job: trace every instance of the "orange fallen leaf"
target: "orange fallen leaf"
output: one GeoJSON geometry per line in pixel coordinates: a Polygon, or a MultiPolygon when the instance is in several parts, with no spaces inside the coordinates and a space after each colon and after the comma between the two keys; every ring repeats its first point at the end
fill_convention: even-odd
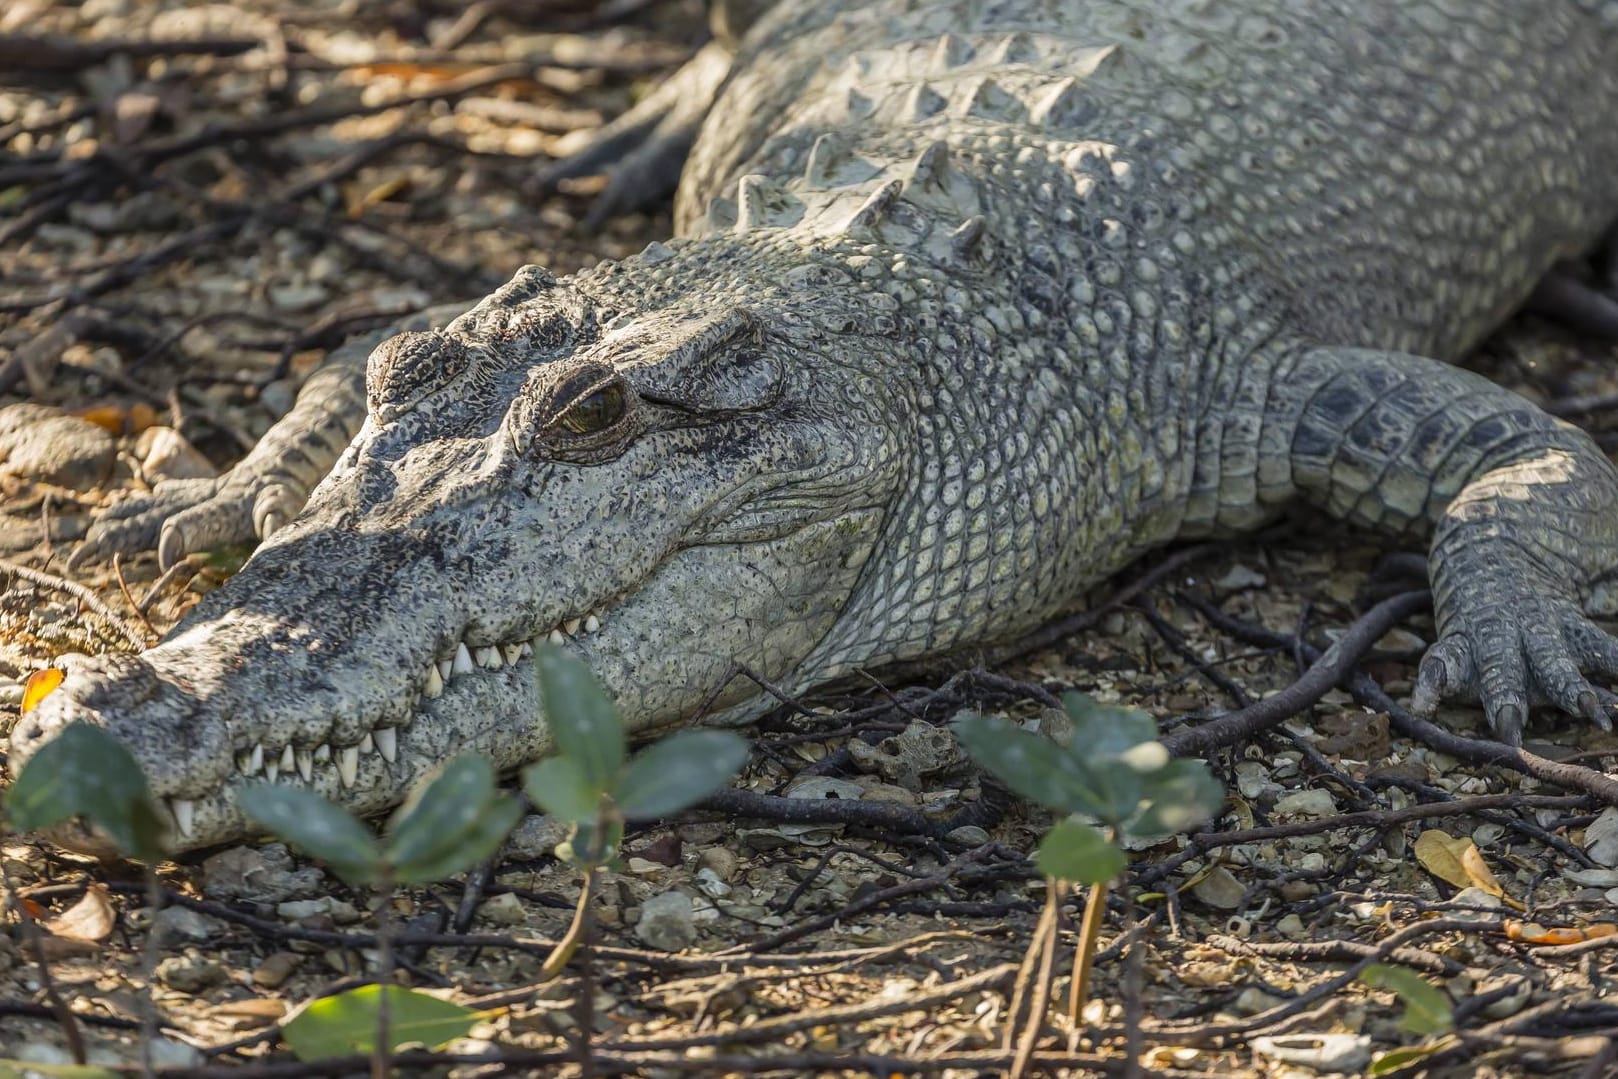
{"type": "Polygon", "coordinates": [[[1608,923],[1597,923],[1583,927],[1547,927],[1534,923],[1517,920],[1509,920],[1504,923],[1504,930],[1508,939],[1525,944],[1543,946],[1573,944],[1618,934],[1618,924],[1608,923]]]}
{"type": "Polygon", "coordinates": [[[27,714],[60,686],[64,678],[64,672],[56,668],[46,668],[32,672],[26,680],[20,710],[21,714],[27,714]]]}
{"type": "Polygon", "coordinates": [[[136,403],[126,408],[115,405],[93,406],[77,410],[75,414],[115,435],[137,435],[156,423],[156,412],[151,406],[143,403],[136,403]]]}

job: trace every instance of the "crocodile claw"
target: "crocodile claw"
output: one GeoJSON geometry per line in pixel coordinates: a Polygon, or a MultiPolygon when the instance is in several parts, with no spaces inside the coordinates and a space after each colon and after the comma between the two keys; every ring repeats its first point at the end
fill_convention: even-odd
{"type": "Polygon", "coordinates": [[[1544,702],[1589,720],[1603,730],[1612,730],[1618,696],[1588,681],[1588,673],[1609,680],[1618,679],[1618,641],[1592,623],[1573,599],[1532,594],[1525,582],[1510,596],[1450,615],[1446,631],[1423,658],[1411,702],[1413,712],[1429,717],[1444,699],[1480,703],[1499,741],[1519,747],[1530,705],[1544,702]]]}

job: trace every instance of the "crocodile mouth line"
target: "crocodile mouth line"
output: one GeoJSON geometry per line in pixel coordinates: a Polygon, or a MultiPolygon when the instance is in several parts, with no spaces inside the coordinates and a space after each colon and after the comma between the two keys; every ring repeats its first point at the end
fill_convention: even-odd
{"type": "MultiPolygon", "coordinates": [[[[452,649],[427,663],[424,675],[412,682],[420,688],[410,689],[409,717],[402,725],[376,725],[356,743],[341,746],[326,741],[318,744],[273,746],[260,742],[234,753],[237,776],[230,781],[258,780],[352,789],[357,785],[362,757],[377,752],[390,766],[398,760],[400,733],[423,715],[422,702],[439,698],[449,684],[469,676],[498,673],[508,668],[529,667],[535,649],[544,644],[563,646],[589,637],[600,630],[605,619],[601,613],[592,612],[565,620],[532,636],[489,645],[476,645],[463,633],[452,649]],[[335,784],[320,784],[327,777],[335,778],[335,784]]],[[[163,800],[181,837],[193,837],[198,798],[164,797],[163,800]]]]}

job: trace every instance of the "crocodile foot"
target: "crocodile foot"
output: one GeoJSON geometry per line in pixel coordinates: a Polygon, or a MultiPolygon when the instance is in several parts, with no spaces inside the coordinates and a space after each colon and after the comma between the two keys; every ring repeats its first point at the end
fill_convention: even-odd
{"type": "Polygon", "coordinates": [[[605,172],[609,178],[605,188],[596,196],[582,225],[588,230],[595,230],[612,215],[643,208],[660,202],[676,188],[685,158],[731,64],[731,52],[717,40],[703,47],[676,73],[628,111],[603,127],[566,136],[557,144],[558,159],[538,174],[533,183],[540,193],[552,193],[561,181],[605,172]]]}
{"type": "Polygon", "coordinates": [[[1578,601],[1555,594],[1523,578],[1512,580],[1497,578],[1487,583],[1487,601],[1466,603],[1467,595],[1456,597],[1457,607],[1446,620],[1441,636],[1422,659],[1410,706],[1415,713],[1430,716],[1442,699],[1481,703],[1497,737],[1508,745],[1519,746],[1529,707],[1546,702],[1611,731],[1618,695],[1589,681],[1587,674],[1618,682],[1618,642],[1588,618],[1578,601]]]}

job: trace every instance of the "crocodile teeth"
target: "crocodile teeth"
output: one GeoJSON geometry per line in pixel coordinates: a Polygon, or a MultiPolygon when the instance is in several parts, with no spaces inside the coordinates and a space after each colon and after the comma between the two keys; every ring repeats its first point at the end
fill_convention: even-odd
{"type": "Polygon", "coordinates": [[[581,619],[575,618],[565,622],[563,626],[564,632],[569,636],[574,636],[578,634],[581,624],[581,619]]]}
{"type": "Polygon", "coordinates": [[[453,673],[453,661],[450,659],[442,659],[437,662],[434,668],[437,672],[441,682],[447,682],[453,673]]]}
{"type": "Polygon", "coordinates": [[[393,763],[397,758],[397,728],[378,728],[374,733],[376,746],[386,762],[393,763]]]}
{"type": "Polygon", "coordinates": [[[549,632],[548,641],[554,645],[560,645],[564,644],[566,639],[560,629],[554,629],[549,632]]]}
{"type": "Polygon", "coordinates": [[[258,774],[264,769],[264,752],[262,744],[258,743],[253,746],[250,756],[250,763],[249,774],[258,774]]]}
{"type": "Polygon", "coordinates": [[[274,782],[278,777],[280,773],[280,768],[278,760],[272,760],[265,763],[264,768],[264,775],[269,782],[274,782]]]}
{"type": "Polygon", "coordinates": [[[252,752],[248,750],[240,750],[235,753],[235,762],[239,772],[245,776],[250,776],[254,774],[255,770],[252,765],[252,752]]]}
{"type": "Polygon", "coordinates": [[[444,682],[438,667],[434,665],[429,665],[429,672],[426,683],[423,689],[423,695],[429,698],[437,698],[442,694],[444,682]]]}
{"type": "Polygon", "coordinates": [[[457,674],[469,674],[475,669],[471,653],[464,642],[458,643],[452,666],[452,673],[457,674]]]}
{"type": "Polygon", "coordinates": [[[313,767],[313,750],[308,748],[298,748],[295,753],[295,758],[297,770],[302,779],[307,783],[312,781],[313,767]]]}
{"type": "Polygon", "coordinates": [[[584,620],[584,630],[588,633],[594,633],[600,629],[601,623],[597,615],[591,614],[584,620]]]}
{"type": "Polygon", "coordinates": [[[521,656],[521,646],[516,643],[500,645],[501,654],[507,665],[515,664],[521,656]]]}
{"type": "Polygon", "coordinates": [[[519,658],[525,658],[531,656],[533,652],[533,646],[531,641],[523,641],[519,646],[519,658]]]}
{"type": "Polygon", "coordinates": [[[344,787],[352,787],[356,784],[360,753],[359,746],[345,746],[338,752],[338,770],[340,779],[344,787]]]}
{"type": "Polygon", "coordinates": [[[322,763],[329,762],[332,757],[332,751],[330,745],[326,743],[322,743],[313,750],[313,760],[318,763],[322,763]]]}
{"type": "Polygon", "coordinates": [[[279,767],[281,771],[290,773],[296,767],[296,754],[293,746],[289,743],[282,751],[279,761],[279,767]]]}
{"type": "Polygon", "coordinates": [[[486,646],[477,649],[474,653],[475,660],[480,667],[491,670],[497,670],[504,666],[503,660],[498,649],[494,647],[486,646]]]}
{"type": "Polygon", "coordinates": [[[195,808],[195,802],[189,799],[182,799],[176,798],[170,800],[169,805],[176,824],[182,836],[187,837],[193,835],[195,808]]]}
{"type": "Polygon", "coordinates": [[[372,733],[367,732],[358,744],[359,751],[364,754],[368,754],[375,751],[376,747],[372,733]]]}

